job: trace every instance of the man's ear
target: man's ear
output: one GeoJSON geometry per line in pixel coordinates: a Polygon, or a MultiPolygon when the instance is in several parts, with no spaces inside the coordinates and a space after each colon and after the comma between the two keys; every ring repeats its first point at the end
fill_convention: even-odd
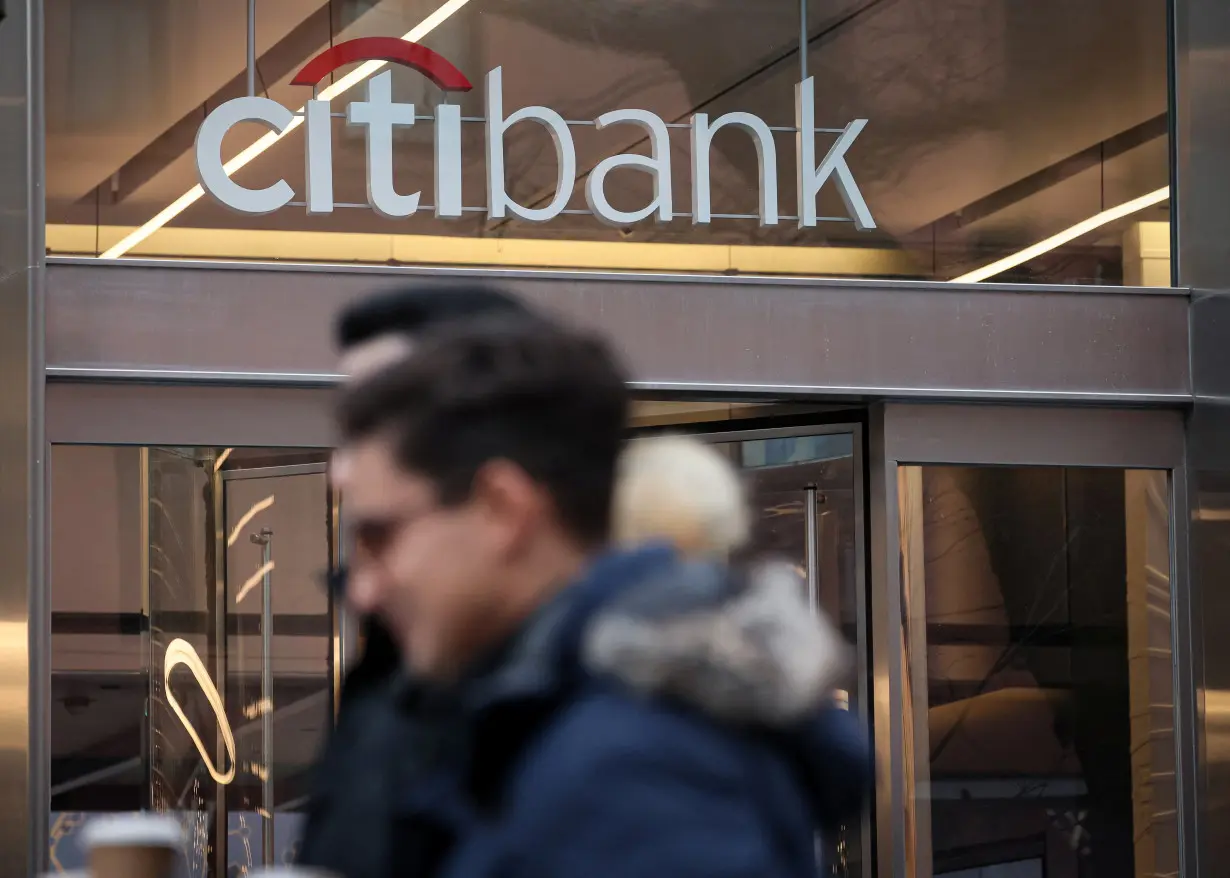
{"type": "Polygon", "coordinates": [[[544,489],[518,465],[504,458],[486,462],[476,473],[473,482],[471,496],[476,505],[502,535],[508,549],[514,551],[524,544],[536,524],[540,522],[548,510],[548,500],[544,489]]]}

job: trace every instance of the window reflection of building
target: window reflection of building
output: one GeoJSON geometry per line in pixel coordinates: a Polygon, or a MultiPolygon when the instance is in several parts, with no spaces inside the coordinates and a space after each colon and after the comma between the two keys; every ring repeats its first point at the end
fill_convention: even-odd
{"type": "MultiPolygon", "coordinates": [[[[235,863],[239,842],[229,851],[218,839],[254,826],[256,865],[293,861],[309,771],[332,717],[333,613],[321,577],[334,558],[324,452],[250,449],[55,447],[52,530],[60,545],[75,547],[57,558],[53,592],[52,808],[58,812],[74,809],[85,814],[146,808],[178,814],[186,824],[188,875],[220,875],[217,854],[235,863]],[[260,584],[245,596],[240,590],[260,563],[263,551],[248,536],[268,528],[280,534],[277,592],[260,584]],[[273,598],[269,638],[260,612],[265,592],[273,598]],[[263,758],[273,737],[279,741],[273,766],[263,758]],[[272,691],[266,694],[261,673],[271,670],[272,691]],[[276,774],[273,802],[264,781],[276,774]]],[[[57,812],[50,819],[58,850],[65,850],[72,819],[57,812]]]]}
{"type": "MultiPolygon", "coordinates": [[[[952,279],[1033,246],[1106,211],[1156,192],[1161,198],[1000,273],[1000,281],[1169,284],[1169,271],[1142,271],[1138,223],[1169,233],[1169,130],[1166,0],[1092,0],[1081,4],[846,0],[808,4],[806,68],[816,78],[823,126],[870,120],[848,158],[879,229],[859,232],[849,223],[763,227],[752,221],[646,223],[615,230],[584,216],[565,215],[543,226],[509,220],[489,222],[479,211],[445,223],[427,213],[392,225],[369,210],[341,209],[324,218],[290,207],[266,217],[240,217],[203,198],[128,255],[499,265],[952,279]]],[[[489,4],[471,2],[455,9],[422,38],[479,83],[487,69],[504,65],[507,108],[542,104],[580,121],[623,106],[651,110],[668,122],[686,122],[693,113],[753,112],[776,127],[792,125],[794,87],[801,71],[799,4],[782,0],[761,3],[623,2],[579,6],[552,0],[489,4]]],[[[52,252],[97,255],[152,218],[197,183],[189,158],[202,107],[213,107],[244,89],[244,9],[184,0],[171,13],[143,20],[144,40],[174,48],[148,61],[166,96],[154,109],[129,99],[122,139],[109,135],[102,122],[48,135],[48,241],[52,252]]],[[[261,93],[295,107],[305,96],[288,82],[301,64],[330,44],[361,36],[406,34],[441,6],[418,0],[365,0],[353,3],[261,4],[257,20],[261,93]]],[[[715,140],[711,174],[715,213],[748,213],[755,208],[757,152],[747,135],[728,131],[715,140]]],[[[511,194],[530,207],[553,197],[554,160],[548,139],[535,125],[510,130],[505,153],[511,194]]],[[[585,175],[605,156],[646,148],[638,134],[616,125],[610,131],[576,128],[579,176],[570,207],[583,212],[585,175]]],[[[339,202],[364,202],[365,144],[337,122],[333,177],[339,202]]],[[[397,179],[430,190],[434,157],[427,122],[400,133],[397,179]]],[[[303,131],[277,143],[242,173],[253,182],[281,173],[302,196],[303,131]]],[[[124,73],[131,46],[117,40],[97,44],[88,91],[137,92],[124,73]]],[[[463,138],[465,204],[481,207],[485,196],[482,126],[466,125],[463,138]]],[[[624,172],[611,179],[610,200],[619,209],[637,209],[652,200],[648,175],[624,172]]],[[[62,45],[83,13],[70,0],[48,0],[48,44],[62,45]]],[[[49,114],[58,119],[80,99],[76,81],[53,68],[48,72],[49,114]]],[[[671,132],[675,203],[691,202],[686,130],[671,132]]],[[[794,137],[777,133],[781,214],[797,214],[789,181],[794,137]]],[[[417,74],[396,70],[395,93],[427,108],[440,99],[417,74]]],[[[823,192],[820,215],[845,215],[837,194],[823,192]]],[[[467,116],[481,113],[481,86],[461,101],[467,116]]],[[[366,90],[359,86],[336,100],[335,113],[366,90]]]]}
{"type": "MultiPolygon", "coordinates": [[[[323,450],[56,446],[53,516],[57,544],[79,551],[56,568],[57,692],[67,685],[68,659],[93,647],[81,660],[96,663],[110,648],[131,664],[133,697],[109,696],[110,677],[97,680],[91,702],[76,717],[53,715],[53,844],[65,866],[75,856],[70,829],[90,813],[146,807],[179,814],[187,826],[187,872],[194,878],[245,874],[256,867],[294,863],[313,763],[332,719],[342,626],[321,575],[337,562],[344,506],[328,485],[323,450]],[[120,617],[132,632],[94,645],[80,631],[114,626],[120,617]],[[113,727],[128,750],[108,759],[105,733],[113,727]],[[113,612],[117,596],[131,600],[130,617],[113,612]],[[269,638],[264,634],[264,594],[271,596],[269,638]],[[254,533],[268,537],[268,547],[250,539],[254,533]],[[103,771],[77,771],[97,761],[103,771]],[[273,561],[268,579],[260,572],[273,561]]],[[[861,444],[855,425],[756,432],[717,447],[747,471],[757,522],[756,550],[789,560],[815,588],[816,603],[838,620],[851,642],[861,638],[861,444]]],[[[703,417],[713,424],[790,410],[789,406],[656,403],[636,406],[637,423],[703,417]]],[[[852,878],[864,875],[872,835],[856,821],[822,843],[826,856],[852,878]]],[[[865,680],[852,674],[845,704],[866,716],[869,701],[865,680]]]]}
{"type": "Polygon", "coordinates": [[[1019,861],[1022,875],[1036,856],[1049,876],[1155,875],[1176,869],[1169,634],[1169,532],[1165,474],[1103,469],[928,467],[921,470],[922,533],[913,535],[912,551],[922,550],[926,608],[927,748],[931,849],[936,875],[1019,861]]]}

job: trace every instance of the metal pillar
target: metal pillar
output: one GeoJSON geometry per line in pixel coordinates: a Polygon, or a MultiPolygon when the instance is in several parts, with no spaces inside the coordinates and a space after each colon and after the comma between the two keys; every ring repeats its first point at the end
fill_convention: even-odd
{"type": "Polygon", "coordinates": [[[0,862],[0,878],[25,876],[45,868],[48,856],[49,781],[48,724],[50,677],[50,618],[45,581],[45,454],[43,434],[44,363],[43,284],[45,273],[43,179],[42,3],[37,0],[8,0],[0,27],[0,155],[6,158],[0,170],[0,377],[0,416],[5,424],[0,447],[0,672],[5,709],[0,719],[0,849],[7,854],[0,862]]]}
{"type": "Polygon", "coordinates": [[[1186,484],[1176,486],[1176,498],[1186,499],[1189,513],[1177,522],[1176,556],[1188,565],[1176,564],[1175,599],[1176,694],[1182,875],[1219,874],[1230,854],[1230,835],[1220,830],[1230,817],[1230,644],[1223,632],[1230,619],[1230,595],[1224,587],[1225,572],[1230,565],[1230,252],[1226,244],[1230,221],[1224,206],[1230,195],[1230,171],[1224,158],[1230,150],[1230,94],[1224,86],[1230,71],[1230,7],[1222,0],[1173,0],[1172,41],[1172,215],[1176,282],[1192,288],[1189,330],[1194,407],[1188,420],[1186,484]]]}

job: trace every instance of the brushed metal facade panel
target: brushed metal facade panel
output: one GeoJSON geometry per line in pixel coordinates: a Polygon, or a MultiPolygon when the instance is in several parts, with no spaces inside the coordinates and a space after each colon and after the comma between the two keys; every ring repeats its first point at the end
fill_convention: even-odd
{"type": "Polygon", "coordinates": [[[1131,469],[1176,469],[1185,462],[1185,416],[1182,410],[1069,406],[949,405],[896,404],[884,407],[885,455],[898,462],[924,464],[1108,467],[1131,469]]]}
{"type": "Polygon", "coordinates": [[[89,384],[53,383],[47,389],[46,439],[52,444],[111,444],[236,447],[287,447],[332,448],[335,443],[331,390],[315,388],[230,386],[212,384],[185,386],[134,383],[105,383],[89,384]]]}
{"type": "Polygon", "coordinates": [[[0,878],[24,878],[42,868],[47,859],[49,765],[47,744],[49,617],[45,584],[42,412],[43,364],[40,290],[43,277],[41,66],[41,3],[34,0],[9,0],[0,29],[0,186],[0,377],[0,462],[0,649],[0,851],[0,878]]]}
{"type": "Polygon", "coordinates": [[[1230,835],[1221,829],[1230,822],[1230,641],[1223,634],[1230,616],[1230,593],[1224,585],[1230,561],[1230,244],[1230,215],[1225,207],[1230,196],[1230,91],[1230,5],[1221,0],[1175,0],[1174,92],[1176,257],[1178,282],[1194,288],[1191,311],[1193,406],[1188,435],[1188,599],[1175,619],[1178,632],[1188,635],[1190,662],[1179,667],[1183,708],[1201,720],[1199,737],[1183,742],[1184,785],[1181,807],[1186,808],[1190,840],[1184,851],[1185,874],[1218,874],[1230,858],[1230,835]]]}
{"type": "Polygon", "coordinates": [[[1173,291],[980,286],[516,272],[387,271],[317,267],[106,263],[68,259],[49,266],[48,361],[50,369],[82,371],[84,377],[99,370],[173,370],[183,377],[201,373],[266,376],[275,381],[327,376],[336,368],[329,327],[341,304],[371,291],[415,284],[499,283],[537,305],[608,333],[625,355],[639,386],[673,391],[758,392],[777,395],[937,396],[959,398],[1037,398],[1158,401],[1186,399],[1189,394],[1187,296],[1173,291]]]}

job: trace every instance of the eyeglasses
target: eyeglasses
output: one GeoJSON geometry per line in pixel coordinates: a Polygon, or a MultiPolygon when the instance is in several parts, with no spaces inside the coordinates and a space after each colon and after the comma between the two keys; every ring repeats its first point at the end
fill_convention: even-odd
{"type": "Polygon", "coordinates": [[[361,557],[376,559],[387,553],[397,539],[409,528],[438,511],[440,507],[433,505],[428,507],[396,513],[380,518],[363,518],[353,522],[350,528],[350,535],[354,552],[361,557]]]}
{"type": "MultiPolygon", "coordinates": [[[[388,517],[384,519],[369,519],[359,522],[350,531],[354,552],[370,558],[376,558],[387,551],[399,534],[418,521],[437,511],[439,507],[434,506],[388,517]]],[[[344,598],[350,571],[346,564],[321,573],[324,586],[330,595],[338,599],[344,598]]]]}

